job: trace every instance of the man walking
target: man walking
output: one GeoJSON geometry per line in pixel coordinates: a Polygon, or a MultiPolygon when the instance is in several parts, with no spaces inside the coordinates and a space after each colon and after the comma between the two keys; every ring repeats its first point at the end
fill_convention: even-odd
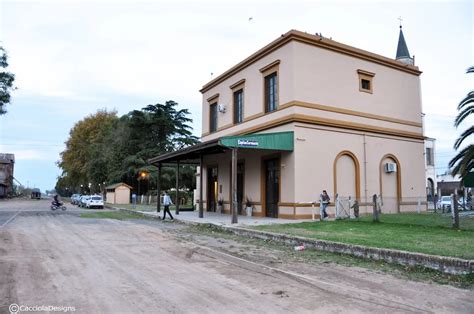
{"type": "Polygon", "coordinates": [[[165,194],[163,198],[164,212],[164,214],[162,220],[165,220],[166,214],[167,213],[168,213],[172,221],[174,220],[173,215],[172,217],[171,213],[169,209],[169,206],[173,204],[170,197],[167,190],[166,192],[165,190],[165,194]]]}

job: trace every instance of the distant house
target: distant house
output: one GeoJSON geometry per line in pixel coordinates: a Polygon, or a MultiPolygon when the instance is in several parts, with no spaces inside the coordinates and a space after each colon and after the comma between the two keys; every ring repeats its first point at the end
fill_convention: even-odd
{"type": "Polygon", "coordinates": [[[15,158],[13,154],[4,153],[0,153],[0,198],[4,198],[13,192],[13,178],[15,158]]]}
{"type": "Polygon", "coordinates": [[[41,199],[41,193],[40,189],[36,188],[33,188],[31,192],[31,199],[41,199]]]}
{"type": "Polygon", "coordinates": [[[461,179],[459,175],[453,176],[449,174],[445,174],[441,175],[437,175],[437,184],[439,196],[446,195],[450,195],[454,193],[456,189],[459,190],[462,188],[461,183],[461,179]]]}
{"type": "Polygon", "coordinates": [[[129,204],[130,202],[130,192],[132,188],[132,187],[124,183],[118,183],[116,184],[110,185],[106,187],[106,202],[112,204],[129,204]]]}

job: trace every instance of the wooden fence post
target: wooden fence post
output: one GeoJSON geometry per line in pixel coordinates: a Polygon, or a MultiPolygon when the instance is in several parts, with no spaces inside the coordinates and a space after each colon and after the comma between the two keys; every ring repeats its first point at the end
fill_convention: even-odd
{"type": "Polygon", "coordinates": [[[458,206],[457,197],[457,193],[454,193],[452,199],[453,204],[452,208],[453,226],[454,229],[459,229],[459,217],[458,206]]]}
{"type": "Polygon", "coordinates": [[[379,222],[379,212],[377,208],[377,196],[375,193],[373,196],[373,222],[379,222]]]}

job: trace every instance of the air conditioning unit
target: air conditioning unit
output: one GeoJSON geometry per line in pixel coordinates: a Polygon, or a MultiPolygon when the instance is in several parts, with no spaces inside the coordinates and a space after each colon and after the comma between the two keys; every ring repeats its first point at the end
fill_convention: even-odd
{"type": "Polygon", "coordinates": [[[218,111],[222,113],[225,113],[226,112],[226,108],[224,104],[218,104],[218,111]]]}
{"type": "Polygon", "coordinates": [[[384,171],[387,173],[397,172],[397,167],[396,163],[386,163],[384,166],[384,171]]]}

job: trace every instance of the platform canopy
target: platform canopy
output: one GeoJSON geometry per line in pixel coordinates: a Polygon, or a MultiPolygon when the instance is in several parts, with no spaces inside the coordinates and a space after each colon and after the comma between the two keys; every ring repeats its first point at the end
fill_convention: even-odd
{"type": "Polygon", "coordinates": [[[149,159],[148,162],[154,164],[176,163],[178,161],[185,163],[198,164],[200,161],[200,155],[206,155],[220,153],[227,151],[234,148],[245,149],[251,149],[283,151],[293,151],[294,147],[294,132],[289,131],[287,132],[265,133],[258,133],[234,136],[227,136],[201,143],[173,152],[168,153],[149,159]]]}
{"type": "MultiPolygon", "coordinates": [[[[202,170],[203,164],[203,156],[207,155],[223,153],[227,151],[231,151],[232,187],[232,202],[231,206],[232,218],[232,223],[237,223],[237,159],[239,150],[260,150],[283,151],[293,151],[294,147],[294,132],[261,133],[232,136],[227,136],[194,145],[177,151],[164,154],[148,160],[149,163],[157,166],[158,170],[157,183],[157,210],[159,213],[161,206],[161,201],[159,196],[161,195],[161,167],[167,164],[175,164],[176,168],[176,191],[179,191],[179,170],[180,164],[198,164],[202,170]]],[[[204,213],[203,208],[203,189],[199,187],[199,217],[203,218],[204,213]]],[[[176,214],[179,214],[179,206],[178,193],[176,193],[176,214]]],[[[203,188],[203,176],[199,174],[199,186],[203,188]]]]}

